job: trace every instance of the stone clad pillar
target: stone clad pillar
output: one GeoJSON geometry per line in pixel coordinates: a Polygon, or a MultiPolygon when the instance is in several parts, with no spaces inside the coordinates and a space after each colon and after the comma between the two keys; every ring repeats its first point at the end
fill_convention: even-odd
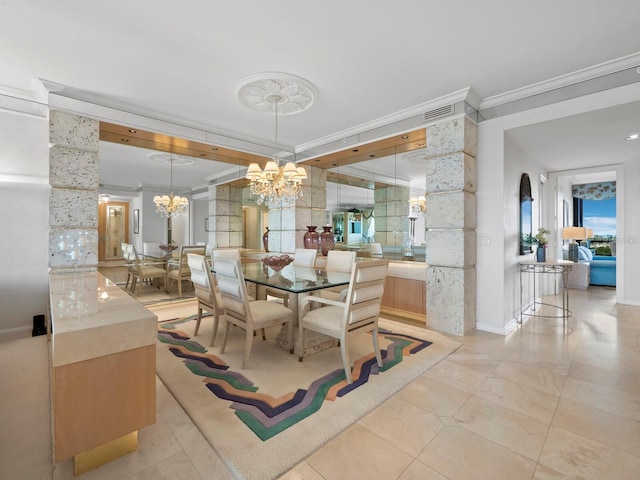
{"type": "Polygon", "coordinates": [[[476,191],[477,169],[476,163],[477,147],[477,125],[467,116],[458,116],[428,126],[426,137],[427,172],[426,239],[427,285],[427,325],[431,329],[456,335],[463,335],[475,328],[476,288],[476,191]]]}
{"type": "Polygon", "coordinates": [[[304,248],[303,241],[304,233],[308,231],[307,226],[312,225],[318,226],[318,232],[322,231],[321,227],[326,223],[326,171],[317,167],[305,166],[308,178],[303,181],[302,196],[297,199],[294,206],[284,207],[278,204],[269,204],[269,250],[273,252],[294,253],[296,248],[304,248]]]}
{"type": "Polygon", "coordinates": [[[243,189],[226,185],[213,185],[209,187],[209,242],[215,246],[214,248],[240,248],[243,244],[242,190],[243,189]]]}
{"type": "Polygon", "coordinates": [[[97,191],[99,184],[98,175],[99,121],[55,111],[50,111],[50,183],[51,187],[49,205],[49,266],[52,273],[69,271],[75,269],[87,271],[96,269],[98,261],[98,200],[97,191]]]}

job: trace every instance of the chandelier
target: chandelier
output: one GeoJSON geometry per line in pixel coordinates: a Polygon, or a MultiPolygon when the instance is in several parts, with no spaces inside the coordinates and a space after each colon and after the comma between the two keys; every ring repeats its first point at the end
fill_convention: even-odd
{"type": "Polygon", "coordinates": [[[281,167],[278,157],[278,103],[284,100],[280,95],[273,93],[267,97],[269,101],[274,103],[275,121],[275,144],[276,150],[273,158],[265,166],[263,171],[257,163],[250,163],[245,178],[250,181],[250,194],[258,197],[257,204],[262,204],[267,201],[271,203],[276,203],[280,202],[282,206],[292,206],[299,197],[303,196],[302,189],[302,181],[308,177],[303,167],[296,167],[293,162],[288,162],[281,167]]]}
{"type": "Polygon", "coordinates": [[[412,197],[409,201],[410,206],[412,214],[424,214],[426,210],[426,195],[422,195],[418,197],[412,197]]]}
{"type": "Polygon", "coordinates": [[[171,191],[170,195],[155,196],[153,200],[156,206],[156,212],[167,218],[171,218],[184,212],[188,205],[188,199],[185,197],[174,195],[173,190],[173,155],[171,150],[171,155],[169,160],[170,164],[170,187],[171,191]]]}

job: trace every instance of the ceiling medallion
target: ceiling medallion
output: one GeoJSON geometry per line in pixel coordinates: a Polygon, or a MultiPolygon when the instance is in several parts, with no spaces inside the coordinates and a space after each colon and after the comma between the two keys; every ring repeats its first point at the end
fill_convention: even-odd
{"type": "Polygon", "coordinates": [[[402,156],[402,160],[406,161],[407,163],[418,164],[424,164],[427,160],[427,156],[425,150],[418,150],[406,154],[402,156]]]}
{"type": "Polygon", "coordinates": [[[297,76],[279,72],[264,72],[247,76],[239,80],[234,87],[235,94],[242,104],[254,110],[267,113],[273,113],[277,105],[279,115],[290,115],[300,113],[310,108],[314,103],[318,95],[317,90],[309,81],[297,76]]]}
{"type": "Polygon", "coordinates": [[[164,163],[173,165],[178,166],[190,165],[194,163],[194,161],[192,158],[176,155],[171,156],[170,154],[162,153],[154,153],[148,155],[148,158],[153,161],[160,163],[164,163]]]}

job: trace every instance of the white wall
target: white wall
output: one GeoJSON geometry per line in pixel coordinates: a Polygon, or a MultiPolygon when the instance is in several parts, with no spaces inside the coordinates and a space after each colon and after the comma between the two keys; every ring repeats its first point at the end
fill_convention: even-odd
{"type": "MultiPolygon", "coordinates": [[[[512,306],[513,291],[518,287],[514,282],[517,267],[510,238],[517,237],[517,223],[511,221],[515,199],[509,191],[517,168],[523,165],[511,165],[514,153],[505,137],[509,129],[640,100],[640,84],[636,83],[559,103],[481,122],[478,129],[478,184],[477,199],[478,203],[477,296],[477,329],[506,334],[514,326],[512,306]],[[495,307],[502,304],[502,309],[495,307]]],[[[617,302],[640,305],[640,279],[633,273],[640,271],[640,252],[638,248],[624,248],[638,245],[640,236],[640,216],[633,214],[640,202],[640,192],[637,187],[640,183],[640,167],[637,159],[625,159],[624,184],[631,186],[622,192],[624,215],[624,224],[618,226],[625,255],[618,262],[619,275],[623,276],[624,288],[620,286],[617,293],[617,302]]],[[[546,188],[546,205],[553,205],[555,192],[553,188],[546,188]]],[[[607,163],[615,163],[615,159],[608,159],[607,163]]]]}
{"type": "Polygon", "coordinates": [[[193,198],[191,207],[192,211],[192,217],[193,221],[191,226],[192,232],[193,244],[197,244],[199,242],[203,242],[206,244],[208,241],[208,232],[205,231],[205,220],[208,216],[208,211],[209,205],[208,194],[201,198],[193,198]]]}
{"type": "Polygon", "coordinates": [[[0,268],[0,332],[31,329],[34,315],[45,314],[47,306],[48,285],[49,175],[49,158],[48,154],[49,130],[46,112],[42,112],[42,116],[25,114],[3,109],[4,105],[3,98],[0,94],[0,204],[9,208],[2,208],[0,215],[0,250],[3,254],[2,268],[0,268]]]}

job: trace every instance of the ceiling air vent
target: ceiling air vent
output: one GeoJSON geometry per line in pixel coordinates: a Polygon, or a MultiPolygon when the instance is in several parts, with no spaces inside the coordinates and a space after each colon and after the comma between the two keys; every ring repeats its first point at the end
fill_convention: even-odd
{"type": "Polygon", "coordinates": [[[453,114],[454,112],[454,105],[450,104],[424,113],[423,120],[428,121],[440,117],[453,114]]]}

